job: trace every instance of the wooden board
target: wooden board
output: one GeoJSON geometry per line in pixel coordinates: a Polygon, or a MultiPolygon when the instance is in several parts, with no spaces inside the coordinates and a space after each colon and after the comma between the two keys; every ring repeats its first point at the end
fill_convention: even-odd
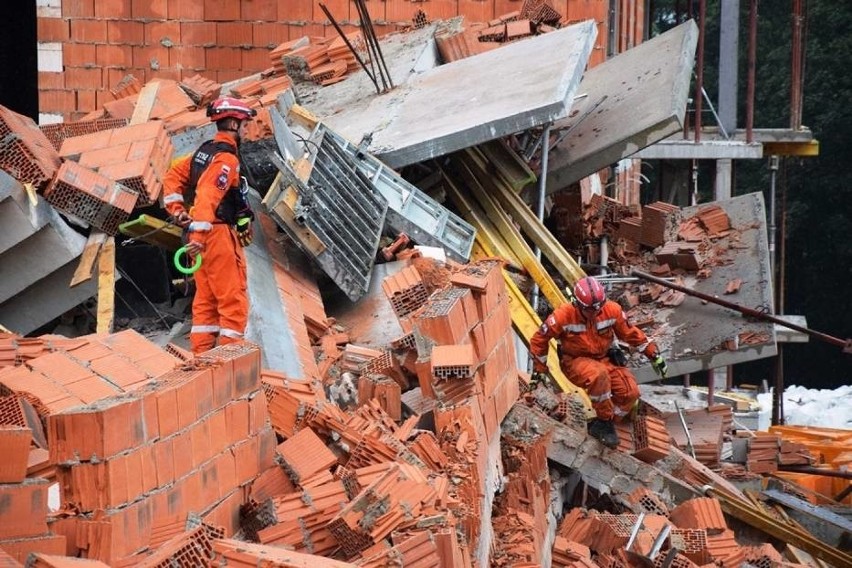
{"type": "Polygon", "coordinates": [[[109,334],[112,330],[114,311],[115,283],[115,244],[114,237],[110,236],[104,242],[99,260],[98,273],[97,318],[96,332],[100,334],[109,334]]]}
{"type": "Polygon", "coordinates": [[[97,258],[103,244],[106,238],[106,234],[99,230],[93,229],[90,234],[86,243],[77,268],[68,287],[73,287],[90,279],[92,276],[97,258]]]}

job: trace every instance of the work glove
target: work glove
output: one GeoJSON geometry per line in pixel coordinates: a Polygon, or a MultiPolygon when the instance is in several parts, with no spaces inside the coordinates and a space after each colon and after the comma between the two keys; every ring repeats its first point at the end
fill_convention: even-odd
{"type": "Polygon", "coordinates": [[[242,246],[245,247],[249,246],[253,241],[253,231],[251,219],[247,217],[237,219],[236,228],[239,241],[242,246]]]}
{"type": "Polygon", "coordinates": [[[549,375],[545,372],[532,372],[531,379],[528,387],[531,392],[537,389],[538,385],[548,386],[550,380],[549,375]]]}
{"type": "Polygon", "coordinates": [[[608,350],[607,355],[610,361],[615,365],[621,367],[626,367],[628,363],[628,359],[627,356],[621,348],[615,345],[614,345],[608,350]]]}
{"type": "Polygon", "coordinates": [[[665,360],[661,355],[657,354],[651,361],[652,367],[657,374],[664,380],[667,376],[667,370],[668,372],[667,364],[665,360]]]}

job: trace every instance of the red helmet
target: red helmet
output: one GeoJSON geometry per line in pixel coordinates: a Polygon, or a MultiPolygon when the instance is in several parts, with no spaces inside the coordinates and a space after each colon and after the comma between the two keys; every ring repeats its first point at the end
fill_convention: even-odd
{"type": "Polygon", "coordinates": [[[207,110],[207,115],[213,123],[226,118],[235,118],[239,120],[249,120],[257,115],[256,109],[250,108],[244,101],[231,97],[221,97],[208,105],[207,110]]]}
{"type": "Polygon", "coordinates": [[[574,288],[574,300],[581,309],[589,309],[600,310],[606,301],[606,293],[603,287],[595,277],[584,277],[577,282],[574,288]]]}

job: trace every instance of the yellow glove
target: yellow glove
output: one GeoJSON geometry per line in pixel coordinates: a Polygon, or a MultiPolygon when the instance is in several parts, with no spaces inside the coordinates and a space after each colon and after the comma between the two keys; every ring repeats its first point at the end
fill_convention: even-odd
{"type": "Polygon", "coordinates": [[[658,354],[651,361],[652,367],[657,374],[663,379],[667,378],[667,364],[665,360],[662,356],[658,354]]]}
{"type": "Polygon", "coordinates": [[[251,220],[248,218],[242,218],[237,221],[236,229],[240,244],[244,247],[249,246],[253,241],[253,230],[251,220]]]}

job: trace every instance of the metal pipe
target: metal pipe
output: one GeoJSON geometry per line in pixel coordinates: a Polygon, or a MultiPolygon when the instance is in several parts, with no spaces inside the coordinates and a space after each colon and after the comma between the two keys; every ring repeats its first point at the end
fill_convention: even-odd
{"type": "MultiPolygon", "coordinates": [[[[541,139],[541,168],[539,177],[538,196],[536,214],[539,221],[543,223],[544,218],[546,194],[547,174],[549,163],[549,149],[550,147],[549,140],[552,123],[549,123],[544,126],[541,139]]],[[[539,289],[536,283],[532,290],[532,300],[531,304],[534,311],[538,310],[539,289]]],[[[541,258],[541,248],[536,244],[534,251],[537,260],[540,262],[541,258]]]]}
{"type": "Polygon", "coordinates": [[[793,0],[791,42],[791,76],[790,99],[790,129],[799,130],[801,126],[802,102],[802,78],[803,56],[803,0],[793,0]]]}
{"type": "MultiPolygon", "coordinates": [[[[779,167],[779,159],[777,155],[772,155],[769,160],[770,174],[770,202],[769,235],[770,271],[773,281],[773,289],[774,291],[776,282],[775,273],[776,263],[775,256],[775,238],[776,228],[775,224],[776,214],[775,210],[776,184],[776,177],[779,167]]],[[[776,313],[778,313],[776,305],[776,313]]]]}
{"type": "Polygon", "coordinates": [[[319,3],[319,6],[323,11],[349,49],[353,54],[357,61],[375,86],[377,93],[381,92],[380,91],[378,84],[374,76],[366,66],[353,46],[348,39],[343,31],[333,17],[326,6],[322,3],[319,3]]]}
{"type": "Polygon", "coordinates": [[[699,33],[698,42],[697,67],[695,98],[694,141],[697,143],[701,141],[701,137],[702,119],[701,115],[702,111],[702,100],[704,64],[704,51],[706,20],[706,0],[700,0],[699,5],[699,33]]]}
{"type": "Polygon", "coordinates": [[[757,18],[758,0],[750,0],[749,21],[749,43],[748,47],[747,80],[746,121],[746,140],[749,144],[753,142],[754,108],[755,86],[756,60],[757,24],[757,18]]]}
{"type": "Polygon", "coordinates": [[[777,470],[788,472],[802,473],[843,479],[852,480],[852,471],[832,470],[824,469],[811,466],[797,465],[779,465],[777,470]]]}
{"type": "Polygon", "coordinates": [[[674,404],[687,440],[687,448],[692,458],[697,458],[692,443],[691,435],[688,428],[684,417],[683,412],[680,408],[676,400],[675,399],[674,404]]]}
{"type": "Polygon", "coordinates": [[[668,281],[635,269],[630,274],[641,278],[684,293],[691,296],[737,311],[745,315],[758,319],[772,322],[787,328],[799,331],[824,342],[844,348],[844,352],[852,353],[852,339],[843,340],[787,321],[769,314],[756,310],[738,305],[721,299],[668,281]]]}

